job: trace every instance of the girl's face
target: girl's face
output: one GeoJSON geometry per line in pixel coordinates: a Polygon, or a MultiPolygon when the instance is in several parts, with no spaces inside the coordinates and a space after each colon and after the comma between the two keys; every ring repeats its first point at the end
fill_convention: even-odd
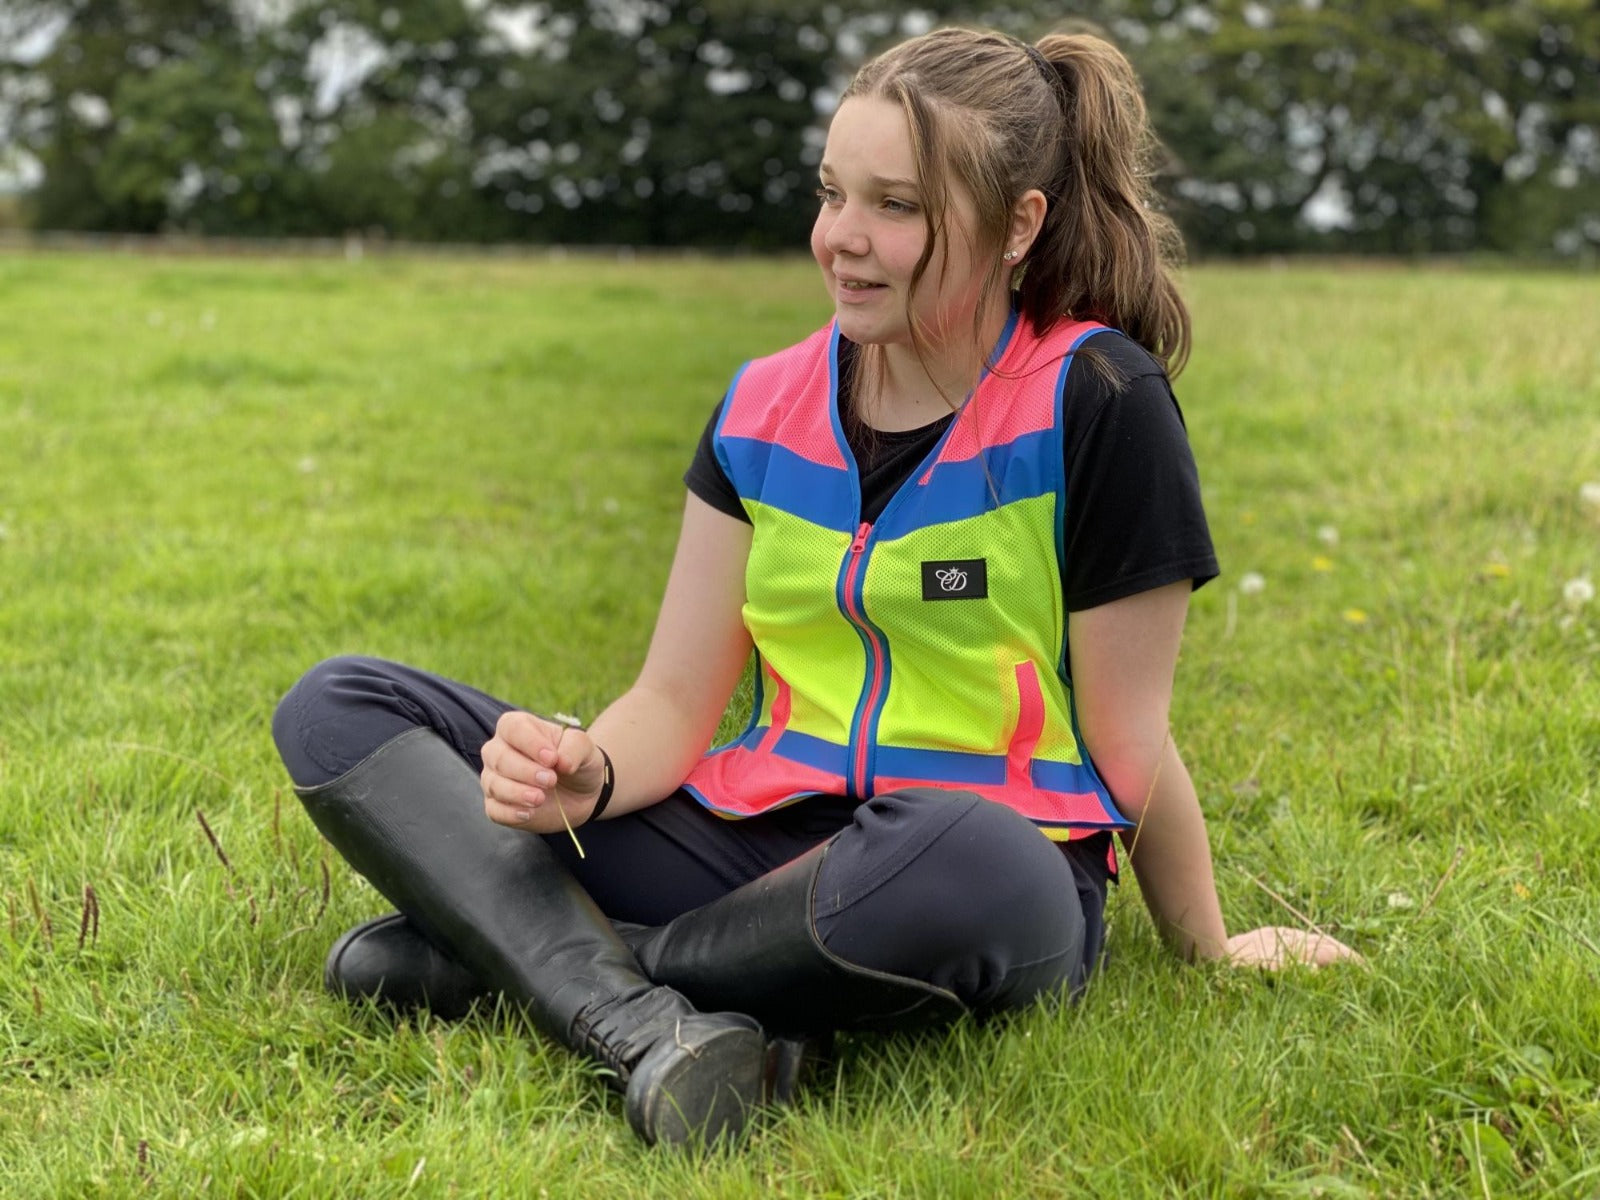
{"type": "Polygon", "coordinates": [[[957,181],[950,183],[948,212],[939,237],[944,253],[936,250],[913,298],[910,279],[925,246],[927,232],[909,126],[900,108],[887,100],[853,96],[842,103],[831,124],[820,170],[820,209],[812,232],[811,247],[834,303],[841,334],[857,344],[912,345],[908,307],[926,349],[935,357],[970,341],[989,263],[974,255],[977,222],[971,194],[957,181]]]}

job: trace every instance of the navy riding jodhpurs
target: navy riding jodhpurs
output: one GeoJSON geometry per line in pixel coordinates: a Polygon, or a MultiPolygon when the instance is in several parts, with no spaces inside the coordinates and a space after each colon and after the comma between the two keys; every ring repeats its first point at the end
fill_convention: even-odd
{"type": "MultiPolygon", "coordinates": [[[[814,923],[826,948],[849,963],[935,984],[952,992],[976,1012],[1017,1008],[1042,995],[1075,991],[1085,984],[1102,946],[1109,833],[1064,844],[1052,843],[1021,815],[966,791],[923,787],[884,793],[862,802],[818,795],[754,817],[726,820],[680,789],[658,804],[582,827],[587,856],[581,859],[566,834],[544,835],[552,849],[610,919],[656,926],[710,902],[832,838],[814,893],[814,923]]],[[[293,783],[305,789],[335,780],[388,741],[417,727],[429,728],[449,743],[476,772],[482,769],[481,751],[503,713],[519,707],[459,683],[404,665],[368,657],[342,656],[318,663],[287,692],[273,716],[273,737],[293,783]]]]}

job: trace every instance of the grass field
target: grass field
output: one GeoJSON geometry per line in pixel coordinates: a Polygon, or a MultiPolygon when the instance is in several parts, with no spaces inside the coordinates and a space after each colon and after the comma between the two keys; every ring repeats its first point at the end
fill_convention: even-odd
{"type": "Polygon", "coordinates": [[[334,936],[384,903],[325,849],[288,789],[267,735],[275,699],[315,659],[354,650],[412,661],[530,705],[590,715],[630,680],[647,639],[681,504],[681,474],[703,421],[738,362],[795,340],[826,315],[813,267],[797,262],[244,261],[0,256],[0,1174],[4,1196],[942,1196],[1600,1196],[1600,606],[1577,580],[1599,581],[1600,401],[1600,306],[1593,276],[1385,269],[1197,269],[1187,278],[1198,348],[1179,383],[1225,575],[1195,596],[1174,724],[1206,807],[1230,926],[1312,920],[1363,950],[1371,967],[1271,977],[1179,965],[1160,948],[1131,883],[1112,899],[1109,965],[1080,1005],[923,1040],[850,1039],[835,1074],[731,1153],[703,1161],[640,1149],[594,1075],[505,1016],[398,1022],[320,992],[321,958],[334,936]]]}

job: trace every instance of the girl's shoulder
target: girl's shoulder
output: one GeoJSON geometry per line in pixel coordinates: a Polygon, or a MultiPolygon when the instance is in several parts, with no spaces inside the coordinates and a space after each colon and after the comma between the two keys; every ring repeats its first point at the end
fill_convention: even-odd
{"type": "MultiPolygon", "coordinates": [[[[1117,330],[1107,328],[1092,334],[1080,344],[1079,350],[1089,349],[1090,354],[1082,357],[1084,363],[1075,363],[1076,369],[1098,358],[1103,365],[1114,368],[1115,375],[1127,381],[1154,375],[1166,380],[1167,374],[1160,361],[1136,341],[1117,330]]],[[[1102,373],[1091,370],[1074,369],[1069,374],[1069,385],[1075,375],[1080,384],[1096,382],[1094,378],[1102,373]]]]}

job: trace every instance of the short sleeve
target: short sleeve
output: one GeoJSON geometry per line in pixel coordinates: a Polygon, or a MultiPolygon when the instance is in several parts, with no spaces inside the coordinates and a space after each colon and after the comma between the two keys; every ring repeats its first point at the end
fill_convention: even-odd
{"type": "Polygon", "coordinates": [[[720,511],[749,523],[749,518],[734,486],[717,460],[714,449],[714,435],[723,407],[719,401],[704,429],[691,462],[683,478],[690,491],[699,498],[720,511]]]}
{"type": "Polygon", "coordinates": [[[1105,358],[1127,381],[1119,388],[1104,378],[1081,353],[1070,368],[1064,399],[1065,485],[1063,590],[1067,611],[1079,611],[1189,578],[1197,588],[1220,573],[1202,503],[1199,478],[1179,405],[1159,364],[1132,341],[1115,334],[1099,334],[1086,344],[1105,358]]]}

